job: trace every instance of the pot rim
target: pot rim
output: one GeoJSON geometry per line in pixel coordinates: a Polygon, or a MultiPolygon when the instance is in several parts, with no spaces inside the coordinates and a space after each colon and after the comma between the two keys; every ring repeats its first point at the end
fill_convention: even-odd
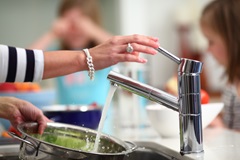
{"type": "Polygon", "coordinates": [[[95,111],[95,110],[97,111],[101,111],[102,109],[102,107],[98,105],[97,106],[89,105],[49,105],[51,106],[46,106],[42,107],[42,111],[45,112],[76,112],[81,111],[79,112],[95,111]]]}
{"type": "MultiPolygon", "coordinates": [[[[27,125],[25,124],[34,125],[39,125],[35,122],[25,122],[27,123],[22,123],[17,126],[18,130],[22,133],[21,134],[32,139],[38,143],[42,143],[49,146],[54,147],[61,149],[65,151],[77,152],[83,154],[90,154],[100,156],[111,156],[126,155],[133,152],[133,151],[137,149],[137,145],[135,143],[127,141],[123,141],[119,139],[109,135],[105,134],[101,132],[101,137],[105,137],[110,139],[112,140],[119,145],[120,145],[127,150],[126,151],[115,153],[104,153],[94,152],[90,151],[90,152],[73,149],[57,145],[41,140],[38,139],[24,132],[23,127],[27,125]]],[[[48,122],[47,125],[59,127],[69,127],[72,129],[76,129],[87,130],[87,131],[92,133],[94,134],[98,133],[95,130],[79,126],[77,126],[69,124],[53,122],[48,122]]],[[[23,141],[21,142],[28,144],[26,145],[30,145],[30,144],[23,141]]],[[[48,153],[51,154],[53,153],[48,153]]],[[[44,152],[46,152],[45,150],[44,152]]]]}

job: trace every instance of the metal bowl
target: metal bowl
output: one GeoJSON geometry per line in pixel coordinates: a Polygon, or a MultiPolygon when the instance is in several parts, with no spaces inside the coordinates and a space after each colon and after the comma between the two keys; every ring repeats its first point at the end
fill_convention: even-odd
{"type": "Polygon", "coordinates": [[[37,134],[38,124],[36,123],[23,123],[18,126],[19,131],[22,133],[22,137],[19,137],[13,134],[12,136],[22,141],[20,149],[19,157],[24,160],[33,159],[40,159],[49,160],[56,159],[60,160],[73,159],[88,159],[95,160],[93,159],[104,160],[123,160],[125,156],[134,151],[138,147],[134,144],[129,142],[125,142],[111,136],[101,133],[100,142],[98,148],[98,152],[93,152],[93,147],[95,140],[97,131],[92,130],[87,128],[71,125],[60,123],[48,123],[46,129],[42,135],[37,134]]]}

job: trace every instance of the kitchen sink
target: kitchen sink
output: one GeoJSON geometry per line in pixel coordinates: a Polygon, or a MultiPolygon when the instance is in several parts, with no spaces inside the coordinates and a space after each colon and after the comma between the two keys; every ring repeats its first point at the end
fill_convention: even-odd
{"type": "MultiPolygon", "coordinates": [[[[137,150],[130,154],[125,157],[124,160],[168,160],[172,159],[172,158],[166,155],[161,154],[153,151],[152,150],[144,149],[140,149],[142,150],[137,150]]],[[[17,155],[13,156],[15,155],[10,155],[8,156],[0,157],[0,160],[19,160],[19,159],[17,155]]]]}
{"type": "Polygon", "coordinates": [[[153,151],[149,149],[146,149],[142,148],[144,149],[139,149],[128,155],[123,159],[126,160],[170,160],[173,158],[171,157],[155,151],[153,151]]]}
{"type": "MultiPolygon", "coordinates": [[[[179,159],[190,160],[186,157],[179,156],[180,154],[172,151],[163,146],[153,142],[134,142],[138,147],[135,151],[130,154],[125,156],[123,160],[167,160],[177,160],[179,159]]],[[[0,160],[19,160],[18,156],[19,148],[19,144],[15,144],[13,145],[0,145],[0,160]]]]}
{"type": "Polygon", "coordinates": [[[19,156],[8,156],[4,157],[0,157],[0,160],[21,160],[17,157],[19,156]]]}
{"type": "Polygon", "coordinates": [[[0,160],[19,160],[18,155],[20,142],[18,140],[11,138],[2,138],[1,136],[0,141],[0,160]]]}

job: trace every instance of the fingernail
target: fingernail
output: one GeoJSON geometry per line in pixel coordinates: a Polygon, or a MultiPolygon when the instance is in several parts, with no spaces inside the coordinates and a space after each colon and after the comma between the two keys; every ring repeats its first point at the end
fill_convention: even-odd
{"type": "Polygon", "coordinates": [[[143,58],[139,58],[140,62],[143,63],[147,63],[148,60],[143,58]]]}
{"type": "Polygon", "coordinates": [[[159,41],[159,38],[158,37],[154,37],[155,42],[156,41],[159,41]]]}
{"type": "Polygon", "coordinates": [[[152,50],[152,55],[154,55],[158,53],[159,52],[155,49],[152,50]]]}

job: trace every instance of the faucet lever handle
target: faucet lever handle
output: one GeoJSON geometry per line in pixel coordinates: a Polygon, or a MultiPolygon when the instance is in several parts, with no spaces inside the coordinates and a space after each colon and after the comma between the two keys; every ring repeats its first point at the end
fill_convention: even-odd
{"type": "Polygon", "coordinates": [[[178,64],[182,63],[181,62],[181,59],[178,57],[174,55],[168,51],[161,47],[157,48],[156,50],[161,53],[165,56],[172,60],[178,64]]]}

